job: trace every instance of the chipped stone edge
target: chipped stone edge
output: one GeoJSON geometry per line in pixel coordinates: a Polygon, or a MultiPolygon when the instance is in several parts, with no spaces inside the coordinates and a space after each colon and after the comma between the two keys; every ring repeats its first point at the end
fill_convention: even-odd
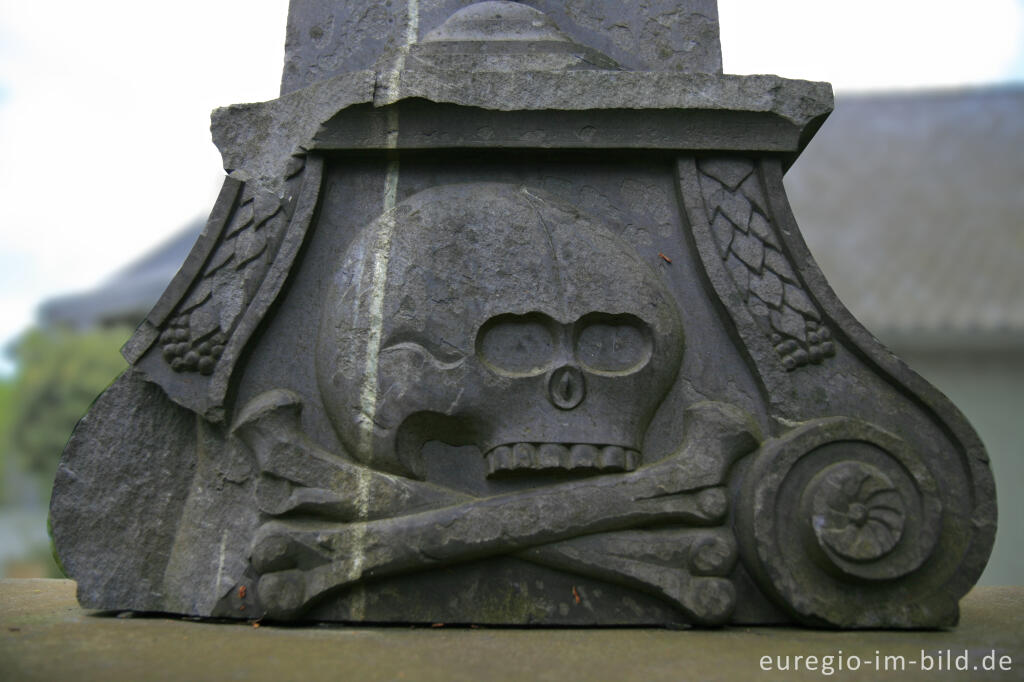
{"type": "Polygon", "coordinates": [[[411,98],[497,111],[676,110],[762,113],[782,118],[801,131],[801,149],[834,106],[831,84],[760,75],[681,74],[666,72],[616,72],[610,71],[461,73],[417,68],[379,74],[371,70],[358,71],[328,79],[268,102],[234,105],[213,111],[211,130],[229,176],[246,182],[256,181],[271,191],[280,191],[285,165],[294,151],[312,139],[320,125],[342,110],[361,103],[383,108],[411,98]]]}

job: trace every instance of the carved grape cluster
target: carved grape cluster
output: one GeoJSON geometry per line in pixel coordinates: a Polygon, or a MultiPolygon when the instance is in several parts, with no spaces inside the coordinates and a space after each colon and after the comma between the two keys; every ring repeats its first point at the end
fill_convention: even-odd
{"type": "Polygon", "coordinates": [[[747,309],[757,326],[767,335],[787,372],[812,363],[819,363],[835,354],[835,345],[817,306],[808,295],[788,259],[772,222],[753,161],[740,159],[707,159],[699,162],[701,189],[713,238],[728,272],[743,298],[747,309]]]}
{"type": "Polygon", "coordinates": [[[772,335],[771,339],[775,351],[780,357],[782,363],[788,371],[809,363],[818,363],[836,353],[830,330],[824,326],[820,326],[814,320],[807,320],[806,325],[806,348],[793,339],[784,337],[777,333],[772,335]]]}
{"type": "Polygon", "coordinates": [[[175,316],[168,319],[159,338],[163,357],[175,372],[197,372],[203,375],[211,375],[241,317],[262,283],[288,225],[290,201],[299,186],[306,159],[305,150],[300,147],[292,156],[285,171],[286,189],[283,197],[256,184],[244,184],[236,205],[224,224],[212,249],[204,256],[203,270],[192,282],[187,294],[175,307],[175,316]]]}
{"type": "Polygon", "coordinates": [[[226,339],[221,331],[199,341],[192,338],[192,332],[189,325],[189,315],[180,315],[168,321],[167,327],[160,335],[163,357],[175,372],[198,372],[204,375],[211,375],[223,351],[226,339]]]}

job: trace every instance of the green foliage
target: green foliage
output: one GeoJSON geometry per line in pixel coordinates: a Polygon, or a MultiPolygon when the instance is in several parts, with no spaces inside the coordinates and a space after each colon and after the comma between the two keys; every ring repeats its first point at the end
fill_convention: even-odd
{"type": "Polygon", "coordinates": [[[77,422],[96,398],[127,365],[118,351],[133,330],[126,327],[116,327],[79,332],[63,329],[33,329],[20,338],[13,350],[17,368],[8,410],[10,455],[16,458],[20,468],[38,480],[49,490],[63,448],[77,422]]]}
{"type": "Polygon", "coordinates": [[[9,465],[13,464],[9,455],[10,449],[10,439],[11,409],[14,391],[14,385],[12,380],[0,378],[0,504],[4,504],[7,490],[6,474],[9,465]]]}

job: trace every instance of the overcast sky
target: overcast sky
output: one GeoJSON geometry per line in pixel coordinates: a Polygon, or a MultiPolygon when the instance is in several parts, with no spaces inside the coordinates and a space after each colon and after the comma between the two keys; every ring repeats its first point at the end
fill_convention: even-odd
{"type": "MultiPolygon", "coordinates": [[[[86,290],[166,239],[186,223],[209,210],[222,178],[219,156],[209,137],[209,112],[218,105],[275,98],[280,82],[287,0],[48,0],[0,0],[0,346],[31,324],[37,303],[56,294],[86,290]]],[[[837,92],[985,84],[1024,80],[1024,0],[719,0],[724,64],[727,73],[775,73],[789,77],[831,81],[837,92]]]]}

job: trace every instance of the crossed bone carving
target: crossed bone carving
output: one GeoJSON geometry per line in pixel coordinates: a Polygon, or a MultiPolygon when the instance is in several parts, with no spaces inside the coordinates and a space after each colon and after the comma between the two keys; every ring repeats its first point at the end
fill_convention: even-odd
{"type": "Polygon", "coordinates": [[[727,578],[737,560],[736,542],[729,530],[719,527],[727,515],[728,501],[724,484],[729,468],[738,458],[757,448],[761,439],[755,422],[739,408],[718,402],[699,402],[684,411],[685,438],[677,453],[628,473],[608,474],[483,498],[426,482],[381,472],[319,447],[300,430],[301,399],[290,391],[275,389],[253,399],[240,414],[233,430],[255,456],[261,474],[256,493],[259,510],[270,517],[258,530],[252,544],[251,563],[260,576],[257,592],[269,618],[294,619],[325,594],[368,579],[504,554],[594,578],[630,585],[667,600],[700,624],[722,624],[729,616],[736,600],[733,585],[727,578]]]}

